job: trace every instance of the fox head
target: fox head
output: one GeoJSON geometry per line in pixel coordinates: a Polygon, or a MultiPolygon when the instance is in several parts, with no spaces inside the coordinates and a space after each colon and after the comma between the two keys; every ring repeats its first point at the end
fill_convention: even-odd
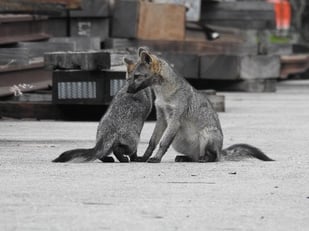
{"type": "Polygon", "coordinates": [[[163,79],[161,74],[161,70],[162,64],[160,59],[156,56],[150,53],[148,49],[144,48],[139,48],[138,50],[139,60],[134,65],[131,72],[129,73],[127,78],[128,84],[128,88],[127,92],[130,93],[135,93],[147,87],[151,86],[155,84],[159,84],[161,83],[163,79]]]}

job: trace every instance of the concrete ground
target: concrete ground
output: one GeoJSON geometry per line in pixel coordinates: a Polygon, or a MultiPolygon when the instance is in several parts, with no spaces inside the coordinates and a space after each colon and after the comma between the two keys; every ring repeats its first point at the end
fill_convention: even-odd
{"type": "MultiPolygon", "coordinates": [[[[250,143],[264,150],[276,162],[264,162],[256,160],[247,160],[239,162],[199,163],[177,163],[173,161],[176,153],[170,147],[161,164],[135,163],[126,164],[120,163],[107,163],[95,162],[83,164],[59,164],[50,161],[66,150],[79,147],[91,147],[94,143],[97,123],[89,122],[20,121],[8,120],[0,120],[0,230],[189,230],[309,230],[309,119],[309,81],[304,81],[279,83],[277,93],[250,94],[246,93],[223,93],[226,97],[226,113],[219,113],[225,137],[224,146],[241,142],[250,143]]],[[[153,122],[147,122],[143,130],[138,154],[143,154],[154,126],[153,122]]]]}

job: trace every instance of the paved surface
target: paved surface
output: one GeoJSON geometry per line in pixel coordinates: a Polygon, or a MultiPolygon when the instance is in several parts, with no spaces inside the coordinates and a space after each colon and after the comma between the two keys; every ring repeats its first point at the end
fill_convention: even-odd
{"type": "MultiPolygon", "coordinates": [[[[62,122],[44,121],[18,121],[6,120],[0,121],[0,230],[189,230],[308,230],[309,224],[309,119],[309,81],[281,83],[277,93],[252,94],[242,93],[225,93],[227,112],[219,114],[225,136],[225,146],[236,143],[245,142],[258,146],[277,161],[269,162],[250,160],[238,162],[202,163],[173,163],[176,152],[170,149],[160,164],[135,163],[126,164],[118,163],[57,164],[49,162],[63,151],[78,147],[89,147],[93,145],[96,131],[97,123],[62,122]]],[[[155,123],[148,122],[144,128],[139,149],[140,155],[144,151],[155,123]]]]}

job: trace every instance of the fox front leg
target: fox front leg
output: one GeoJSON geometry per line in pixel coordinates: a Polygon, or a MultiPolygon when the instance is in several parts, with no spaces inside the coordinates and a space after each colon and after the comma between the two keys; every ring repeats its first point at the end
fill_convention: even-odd
{"type": "Polygon", "coordinates": [[[147,162],[152,163],[157,163],[161,162],[162,157],[163,157],[167,150],[170,146],[174,139],[176,135],[179,130],[180,126],[180,124],[179,120],[172,120],[170,121],[169,121],[168,125],[164,133],[160,143],[159,146],[159,148],[155,156],[149,159],[147,162]]]}
{"type": "Polygon", "coordinates": [[[143,156],[142,157],[138,157],[137,156],[136,161],[141,162],[146,162],[152,154],[160,140],[167,126],[166,120],[164,119],[164,115],[162,110],[159,108],[157,108],[157,121],[148,146],[143,156]]]}

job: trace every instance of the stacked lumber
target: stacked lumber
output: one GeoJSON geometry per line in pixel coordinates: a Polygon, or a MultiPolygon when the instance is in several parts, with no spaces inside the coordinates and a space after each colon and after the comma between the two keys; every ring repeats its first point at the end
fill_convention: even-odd
{"type": "Polygon", "coordinates": [[[14,43],[22,41],[35,41],[39,40],[48,39],[49,35],[46,29],[47,17],[45,16],[19,15],[21,14],[16,15],[10,14],[0,14],[0,45],[14,43]]]}
{"type": "Polygon", "coordinates": [[[70,9],[76,9],[80,8],[80,0],[1,0],[0,9],[0,13],[15,13],[22,14],[20,13],[35,14],[59,14],[65,10],[70,9]]]}
{"type": "Polygon", "coordinates": [[[90,27],[86,28],[89,23],[88,17],[96,17],[100,20],[107,15],[107,0],[102,4],[98,1],[64,0],[11,0],[9,1],[1,1],[0,6],[0,26],[0,81],[1,111],[0,116],[7,116],[20,118],[24,117],[47,118],[52,119],[62,115],[58,109],[51,105],[52,71],[46,68],[44,62],[44,53],[49,52],[71,51],[72,52],[90,50],[94,51],[100,49],[102,39],[98,36],[94,37],[92,32],[106,36],[108,29],[108,21],[104,20],[104,25],[100,24],[90,30],[91,33],[87,34],[90,27]],[[75,17],[86,21],[86,24],[80,23],[72,18],[72,27],[66,28],[62,31],[62,27],[67,25],[67,16],[68,10],[72,10],[71,13],[75,17]],[[53,28],[51,27],[50,20],[56,17],[61,18],[61,22],[53,28]],[[71,29],[72,35],[76,34],[79,37],[52,37],[54,31],[59,35],[66,36],[71,29]],[[41,94],[42,89],[48,89],[48,94],[41,94]],[[97,15],[92,14],[96,9],[97,15]],[[100,5],[104,5],[106,9],[103,9],[100,5]],[[105,12],[102,17],[101,12],[105,12]]]}
{"type": "Polygon", "coordinates": [[[80,10],[75,10],[69,11],[60,15],[51,16],[49,19],[49,32],[52,36],[57,37],[74,37],[78,36],[85,37],[96,37],[100,38],[102,42],[109,37],[109,33],[110,15],[111,15],[109,1],[107,0],[94,0],[90,1],[86,0],[80,0],[80,10]]]}
{"type": "MultiPolygon", "coordinates": [[[[52,85],[52,92],[35,91],[40,82],[47,76],[45,73],[33,73],[32,84],[19,84],[9,83],[14,86],[15,96],[10,96],[4,101],[0,101],[0,117],[29,118],[43,119],[80,120],[98,120],[106,110],[113,97],[125,83],[126,69],[121,63],[123,55],[136,59],[136,50],[126,51],[104,50],[98,51],[81,51],[53,52],[45,53],[45,69],[40,69],[48,74],[47,84],[52,85]],[[27,93],[29,91],[33,92],[31,94],[27,93]],[[52,79],[52,84],[49,80],[52,79]]],[[[208,91],[203,93],[207,94],[214,107],[218,111],[224,111],[224,97],[208,91]]],[[[29,56],[28,52],[25,50],[18,58],[22,59],[29,56]]],[[[23,76],[18,76],[14,80],[24,81],[23,76]]],[[[151,115],[150,119],[154,119],[154,110],[151,115]]],[[[16,72],[21,75],[25,74],[24,70],[23,72],[16,72]]],[[[195,57],[187,57],[187,59],[191,59],[195,57]]]]}
{"type": "MultiPolygon", "coordinates": [[[[0,113],[2,115],[4,110],[19,114],[23,118],[22,108],[25,108],[25,115],[40,118],[60,118],[82,108],[88,112],[94,108],[100,108],[109,104],[113,96],[125,82],[125,68],[121,62],[124,55],[136,59],[136,47],[147,46],[170,63],[174,69],[199,89],[210,88],[227,91],[231,90],[253,92],[271,92],[276,90],[276,78],[299,72],[307,69],[307,58],[308,51],[290,44],[272,44],[267,41],[267,31],[275,26],[273,6],[265,1],[223,1],[205,0],[201,1],[183,0],[156,0],[152,1],[126,0],[117,1],[101,0],[5,0],[0,5],[0,13],[27,13],[28,15],[6,15],[0,18],[0,96],[9,97],[12,111],[8,102],[0,102],[3,109],[0,113]],[[208,41],[205,31],[205,26],[220,33],[220,39],[208,41]],[[174,2],[184,2],[193,7],[188,9],[183,5],[175,5],[174,2]],[[49,89],[48,94],[37,93],[38,89],[49,89]],[[39,109],[39,105],[50,113],[51,117],[39,109]],[[297,49],[301,50],[297,57],[291,56],[297,49]],[[18,107],[18,101],[28,105],[18,107]],[[38,114],[31,114],[31,110],[36,111],[38,114]],[[35,91],[32,96],[27,93],[35,91]],[[1,48],[1,44],[7,46],[1,48]]],[[[210,96],[218,111],[224,110],[224,98],[216,95],[210,96]]]]}
{"type": "Polygon", "coordinates": [[[66,38],[56,38],[45,41],[37,42],[21,42],[17,43],[13,46],[0,48],[0,96],[6,96],[14,94],[20,94],[38,89],[42,89],[50,87],[52,83],[51,72],[46,70],[44,62],[44,55],[46,52],[67,51],[71,51],[71,52],[83,50],[90,50],[88,49],[96,50],[100,49],[100,40],[93,38],[86,38],[70,38],[69,40],[66,38]],[[30,87],[19,87],[21,86],[32,86],[30,87]]]}
{"type": "MultiPolygon", "coordinates": [[[[111,49],[124,49],[131,47],[147,46],[169,61],[186,79],[233,81],[241,82],[239,90],[246,90],[243,86],[252,85],[256,79],[257,84],[274,85],[273,87],[257,88],[250,87],[246,91],[275,91],[275,78],[279,77],[280,71],[280,54],[287,55],[291,50],[290,46],[264,46],[258,43],[258,33],[248,34],[245,29],[250,25],[251,31],[262,29],[274,28],[274,14],[272,4],[261,1],[243,1],[239,2],[211,1],[201,1],[201,13],[199,23],[184,21],[185,14],[184,5],[170,4],[163,4],[135,1],[123,1],[115,2],[112,26],[112,37],[105,41],[105,47],[111,49]],[[213,24],[212,28],[221,33],[220,39],[213,41],[207,41],[202,25],[213,24]],[[164,13],[167,8],[174,14],[164,13]]],[[[232,90],[237,89],[234,83],[232,90]]]]}
{"type": "MultiPolygon", "coordinates": [[[[115,51],[107,50],[81,52],[58,52],[46,53],[45,58],[46,66],[53,67],[53,102],[56,104],[73,104],[104,105],[109,104],[112,98],[125,83],[126,69],[123,65],[119,66],[119,58],[121,55],[121,59],[125,55],[136,59],[136,51],[133,53],[128,52],[125,54],[122,52],[118,53],[115,51]]],[[[214,102],[216,110],[223,111],[224,109],[224,97],[216,96],[212,93],[213,96],[209,99],[214,102]]]]}

